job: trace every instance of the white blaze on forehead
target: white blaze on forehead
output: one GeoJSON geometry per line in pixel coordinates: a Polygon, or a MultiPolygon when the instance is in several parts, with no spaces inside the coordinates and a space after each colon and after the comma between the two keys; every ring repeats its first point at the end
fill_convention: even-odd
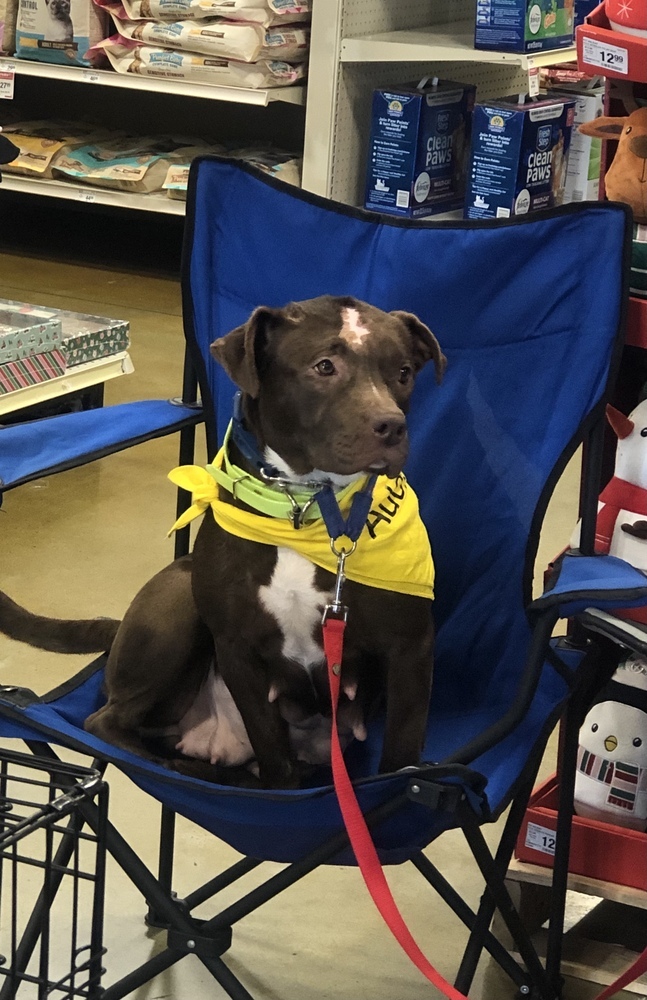
{"type": "Polygon", "coordinates": [[[342,322],[342,329],[339,336],[350,345],[355,347],[362,345],[366,337],[371,332],[368,328],[362,324],[358,310],[353,308],[348,307],[343,309],[341,314],[342,322]]]}

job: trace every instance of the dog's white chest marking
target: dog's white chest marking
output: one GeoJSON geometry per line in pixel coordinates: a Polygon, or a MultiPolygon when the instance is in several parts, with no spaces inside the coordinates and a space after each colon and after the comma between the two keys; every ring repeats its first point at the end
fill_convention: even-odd
{"type": "Polygon", "coordinates": [[[358,310],[351,308],[346,308],[342,310],[342,329],[339,336],[352,347],[358,347],[362,345],[369,334],[370,330],[362,324],[358,310]]]}
{"type": "Polygon", "coordinates": [[[259,587],[259,599],[263,607],[275,618],[283,635],[282,653],[286,658],[299,664],[308,670],[323,661],[323,648],[314,638],[314,631],[321,618],[323,608],[329,596],[315,587],[315,566],[298,553],[288,547],[279,547],[277,551],[277,562],[269,585],[259,587]]]}

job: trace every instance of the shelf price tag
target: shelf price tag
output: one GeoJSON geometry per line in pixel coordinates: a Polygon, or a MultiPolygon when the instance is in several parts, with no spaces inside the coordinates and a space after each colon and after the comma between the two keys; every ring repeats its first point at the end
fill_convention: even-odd
{"type": "Polygon", "coordinates": [[[528,95],[531,97],[535,97],[539,95],[539,68],[536,66],[530,66],[528,69],[528,95]]]}
{"type": "Polygon", "coordinates": [[[96,193],[92,191],[87,191],[79,190],[77,194],[77,199],[85,203],[94,203],[96,200],[96,193]]]}
{"type": "Polygon", "coordinates": [[[15,74],[13,65],[4,63],[0,63],[0,99],[13,99],[14,95],[14,86],[15,74]]]}
{"type": "Polygon", "coordinates": [[[583,62],[624,75],[628,75],[629,69],[629,54],[627,49],[619,46],[600,42],[595,39],[584,37],[583,42],[583,62]]]}
{"type": "Polygon", "coordinates": [[[556,836],[555,831],[530,822],[529,821],[525,841],[525,846],[541,853],[554,856],[555,852],[556,836]]]}
{"type": "Polygon", "coordinates": [[[92,83],[99,83],[101,79],[100,73],[90,70],[82,70],[82,77],[84,81],[92,83]]]}

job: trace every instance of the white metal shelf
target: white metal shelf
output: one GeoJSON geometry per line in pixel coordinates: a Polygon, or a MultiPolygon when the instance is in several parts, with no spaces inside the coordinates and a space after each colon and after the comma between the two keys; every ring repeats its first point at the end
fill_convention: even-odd
{"type": "Polygon", "coordinates": [[[379,62],[390,63],[419,61],[428,63],[443,62],[465,62],[506,64],[528,69],[576,60],[576,48],[570,48],[544,51],[530,54],[474,49],[474,18],[426,27],[392,31],[342,39],[340,57],[342,63],[364,63],[379,62]]]}
{"type": "Polygon", "coordinates": [[[128,352],[121,353],[72,367],[63,375],[32,386],[28,386],[0,395],[0,415],[7,415],[28,406],[42,403],[74,391],[79,391],[135,371],[128,352]]]}
{"type": "Polygon", "coordinates": [[[10,190],[26,194],[60,198],[65,200],[78,201],[88,204],[110,205],[116,207],[180,216],[185,215],[186,210],[185,201],[171,199],[161,194],[139,194],[49,179],[33,178],[8,173],[5,168],[2,174],[2,183],[0,190],[10,190]]]}
{"type": "Polygon", "coordinates": [[[264,107],[272,102],[279,101],[301,105],[305,104],[305,88],[301,85],[263,89],[255,89],[218,86],[152,77],[142,77],[131,74],[120,74],[115,71],[49,64],[13,58],[0,58],[0,71],[13,71],[17,75],[40,77],[45,79],[152,92],[158,94],[166,94],[245,104],[264,107]]]}

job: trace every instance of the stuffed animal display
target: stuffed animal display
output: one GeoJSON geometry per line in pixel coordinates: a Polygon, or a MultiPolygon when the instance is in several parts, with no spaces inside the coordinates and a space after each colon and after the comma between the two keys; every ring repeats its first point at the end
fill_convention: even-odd
{"type": "MultiPolygon", "coordinates": [[[[618,146],[612,163],[605,176],[605,185],[609,199],[627,203],[633,211],[634,223],[631,286],[631,295],[647,298],[647,106],[635,110],[627,117],[602,117],[579,125],[579,131],[583,134],[609,140],[618,140],[618,146]]],[[[643,0],[643,6],[647,12],[647,0],[643,0]]]]}
{"type": "Polygon", "coordinates": [[[616,31],[635,36],[647,38],[647,0],[605,0],[605,11],[611,28],[616,31]]]}
{"type": "Polygon", "coordinates": [[[647,661],[633,654],[620,665],[588,713],[580,731],[574,803],[576,813],[580,816],[643,831],[647,828],[647,661]]]}

